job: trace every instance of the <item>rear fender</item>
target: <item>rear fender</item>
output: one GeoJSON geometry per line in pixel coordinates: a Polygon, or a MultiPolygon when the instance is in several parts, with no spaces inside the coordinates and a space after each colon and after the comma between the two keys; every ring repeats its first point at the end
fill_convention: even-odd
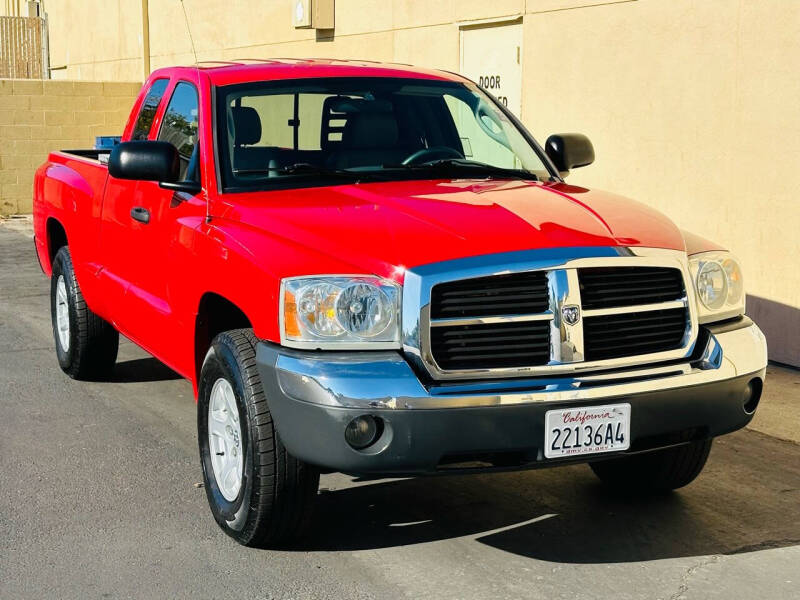
{"type": "Polygon", "coordinates": [[[34,231],[37,241],[36,246],[43,269],[48,275],[52,273],[51,257],[54,253],[47,235],[47,221],[54,218],[63,228],[66,234],[77,280],[89,307],[96,312],[101,299],[97,288],[95,276],[100,267],[100,214],[107,171],[104,167],[81,160],[67,158],[63,163],[50,160],[37,171],[34,183],[34,231]]]}

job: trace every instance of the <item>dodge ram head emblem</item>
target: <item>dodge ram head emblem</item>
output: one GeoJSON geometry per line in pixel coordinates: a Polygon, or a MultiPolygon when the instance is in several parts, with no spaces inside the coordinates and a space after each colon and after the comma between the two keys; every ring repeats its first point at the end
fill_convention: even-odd
{"type": "Polygon", "coordinates": [[[577,324],[580,319],[580,308],[576,305],[566,305],[562,307],[561,312],[564,322],[569,325],[573,325],[577,324]]]}

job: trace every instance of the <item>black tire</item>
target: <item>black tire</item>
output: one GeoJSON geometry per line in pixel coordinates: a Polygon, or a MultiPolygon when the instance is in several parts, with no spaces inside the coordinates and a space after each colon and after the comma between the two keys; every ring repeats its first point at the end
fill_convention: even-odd
{"type": "Polygon", "coordinates": [[[683,487],[692,482],[704,468],[712,446],[712,439],[692,442],[684,445],[628,457],[590,463],[592,470],[604,483],[622,491],[637,493],[665,492],[683,487]]]}
{"type": "Polygon", "coordinates": [[[319,470],[289,455],[276,432],[256,366],[256,338],[250,329],[240,329],[221,333],[214,339],[202,366],[198,394],[198,432],[200,455],[207,498],[213,515],[220,527],[240,544],[258,547],[275,547],[300,538],[308,528],[318,489],[319,470]],[[208,431],[209,407],[213,385],[223,377],[232,387],[239,413],[240,437],[243,466],[240,488],[234,500],[227,500],[219,487],[213,469],[208,431]]]}
{"type": "Polygon", "coordinates": [[[73,379],[82,380],[104,380],[113,372],[119,345],[119,335],[112,325],[91,311],[86,304],[75,276],[69,249],[63,246],[58,251],[53,262],[51,282],[51,314],[56,352],[59,364],[62,370],[73,379]],[[60,338],[57,321],[58,290],[59,282],[62,278],[65,286],[68,316],[68,344],[63,344],[60,338]]]}

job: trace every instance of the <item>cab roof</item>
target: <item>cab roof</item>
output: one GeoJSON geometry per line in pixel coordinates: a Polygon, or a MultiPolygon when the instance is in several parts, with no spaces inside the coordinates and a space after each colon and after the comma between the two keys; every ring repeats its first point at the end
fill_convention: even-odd
{"type": "Polygon", "coordinates": [[[443,71],[419,68],[403,64],[384,63],[362,60],[312,59],[298,59],[276,58],[274,59],[241,59],[229,61],[207,61],[192,65],[160,69],[154,74],[173,75],[178,71],[201,72],[208,77],[213,85],[221,86],[247,82],[289,79],[332,77],[392,77],[464,82],[466,80],[458,75],[443,71]]]}

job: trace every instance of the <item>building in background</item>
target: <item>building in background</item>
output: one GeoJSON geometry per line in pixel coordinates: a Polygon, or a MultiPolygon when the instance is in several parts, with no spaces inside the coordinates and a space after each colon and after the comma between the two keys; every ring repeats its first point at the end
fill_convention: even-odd
{"type": "MultiPolygon", "coordinates": [[[[800,275],[793,258],[800,255],[800,39],[800,2],[779,0],[476,0],[128,0],[48,0],[50,76],[55,79],[107,81],[141,81],[150,70],[166,65],[194,63],[194,49],[200,61],[277,57],[328,57],[409,63],[464,73],[501,99],[541,141],[553,132],[579,131],[588,134],[596,147],[597,163],[570,175],[569,183],[616,191],[658,208],[684,228],[734,249],[745,264],[750,311],[767,333],[773,360],[800,366],[800,275]]],[[[5,0],[8,6],[29,3],[5,0]]]]}
{"type": "Polygon", "coordinates": [[[12,78],[41,79],[49,77],[49,57],[47,25],[43,10],[44,6],[43,2],[34,0],[4,0],[4,5],[0,6],[0,78],[12,78]]]}
{"type": "Polygon", "coordinates": [[[2,4],[0,4],[0,16],[19,16],[29,17],[40,16],[39,11],[43,6],[44,3],[39,0],[2,0],[2,4]]]}

